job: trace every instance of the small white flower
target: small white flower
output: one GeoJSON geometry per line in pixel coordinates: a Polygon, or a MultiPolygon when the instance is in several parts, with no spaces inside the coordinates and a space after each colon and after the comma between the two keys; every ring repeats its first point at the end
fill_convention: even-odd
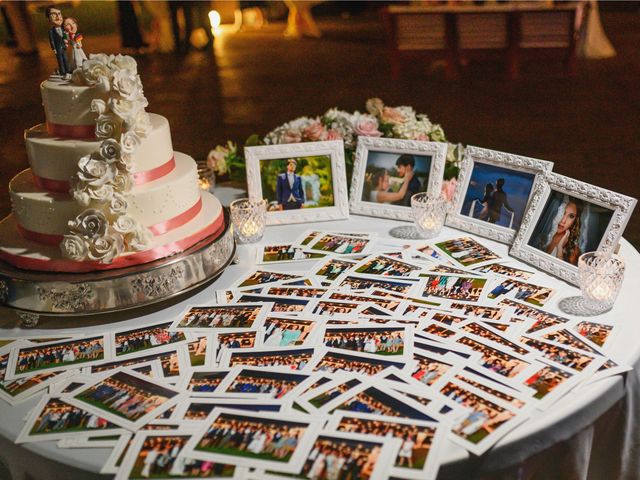
{"type": "Polygon", "coordinates": [[[109,79],[112,73],[110,69],[106,64],[99,60],[94,56],[93,57],[84,61],[82,65],[82,74],[87,85],[95,85],[103,80],[103,78],[109,79]]]}
{"type": "Polygon", "coordinates": [[[110,201],[109,211],[113,215],[122,215],[126,214],[128,203],[125,196],[122,193],[114,192],[110,201]]]}
{"type": "Polygon", "coordinates": [[[110,61],[110,65],[112,69],[117,70],[128,70],[136,74],[137,72],[137,63],[133,57],[129,56],[125,56],[118,54],[110,61]]]}
{"type": "Polygon", "coordinates": [[[134,232],[139,226],[137,221],[132,217],[128,215],[120,215],[113,224],[114,230],[120,233],[125,234],[134,232]]]}
{"type": "Polygon", "coordinates": [[[75,261],[82,261],[86,259],[88,254],[88,246],[86,240],[78,235],[70,234],[64,236],[60,246],[62,252],[65,257],[75,261]]]}
{"type": "Polygon", "coordinates": [[[80,187],[72,189],[71,193],[76,202],[82,206],[85,207],[89,206],[90,202],[91,202],[91,198],[88,193],[88,188],[78,188],[80,187]]]}
{"type": "Polygon", "coordinates": [[[93,99],[91,103],[90,110],[95,113],[99,115],[103,115],[106,111],[107,107],[105,101],[101,99],[93,99]]]}
{"type": "Polygon", "coordinates": [[[126,154],[122,154],[117,165],[118,165],[119,170],[123,172],[130,173],[133,171],[134,165],[134,158],[132,155],[128,154],[124,153],[126,154]]]}
{"type": "Polygon", "coordinates": [[[90,239],[100,237],[106,234],[108,226],[108,220],[102,211],[95,209],[87,209],[79,215],[73,220],[69,221],[69,227],[72,232],[83,236],[90,239]]]}
{"type": "Polygon", "coordinates": [[[121,152],[121,146],[114,138],[109,138],[102,141],[101,143],[99,152],[101,157],[109,163],[111,163],[118,160],[120,156],[121,152]]]}
{"type": "Polygon", "coordinates": [[[138,75],[129,70],[116,70],[111,80],[111,87],[116,92],[124,99],[132,101],[136,101],[142,98],[142,86],[138,75]]]}
{"type": "Polygon", "coordinates": [[[110,58],[114,56],[112,56],[102,53],[91,53],[89,56],[89,60],[91,60],[102,64],[107,65],[110,63],[110,58]]]}
{"type": "Polygon", "coordinates": [[[114,194],[114,189],[111,185],[108,184],[93,188],[87,188],[86,191],[87,194],[91,199],[101,203],[105,203],[110,202],[114,194]]]}
{"type": "Polygon", "coordinates": [[[128,249],[134,251],[143,251],[149,248],[153,239],[153,234],[146,228],[140,225],[135,231],[126,235],[126,241],[128,249]]]}
{"type": "Polygon", "coordinates": [[[124,246],[123,238],[121,234],[113,233],[115,234],[106,234],[103,236],[95,238],[89,247],[88,255],[89,259],[99,261],[104,264],[112,263],[115,258],[123,252],[124,246]]]}
{"type": "Polygon", "coordinates": [[[138,135],[142,137],[146,137],[151,131],[152,127],[149,115],[145,112],[142,109],[131,122],[132,123],[127,123],[127,129],[134,131],[138,135]]]}
{"type": "Polygon", "coordinates": [[[117,173],[117,169],[115,165],[102,159],[97,159],[88,155],[81,158],[78,163],[79,170],[77,173],[77,178],[85,184],[94,188],[97,188],[102,186],[109,182],[113,181],[117,173]]]}
{"type": "Polygon", "coordinates": [[[120,142],[121,149],[124,154],[133,154],[139,147],[141,143],[140,137],[133,131],[128,131],[123,133],[121,137],[120,142]]]}
{"type": "Polygon", "coordinates": [[[117,138],[121,135],[122,120],[112,113],[100,114],[96,121],[95,134],[98,139],[117,138]]]}
{"type": "Polygon", "coordinates": [[[110,98],[108,103],[112,112],[128,124],[135,120],[139,112],[144,108],[141,101],[134,101],[116,98],[110,98]]]}
{"type": "Polygon", "coordinates": [[[130,192],[130,191],[133,186],[132,176],[128,174],[124,173],[118,172],[114,178],[111,183],[115,192],[126,193],[130,192]]]}

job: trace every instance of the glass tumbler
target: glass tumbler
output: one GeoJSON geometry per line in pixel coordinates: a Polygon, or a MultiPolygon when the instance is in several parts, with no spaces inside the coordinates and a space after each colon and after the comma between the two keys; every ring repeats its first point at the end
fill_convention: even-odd
{"type": "Polygon", "coordinates": [[[252,200],[245,198],[233,201],[230,206],[231,219],[235,236],[238,242],[243,244],[259,242],[263,236],[265,228],[265,218],[267,207],[267,202],[265,199],[257,200],[252,200]]]}
{"type": "Polygon", "coordinates": [[[588,252],[580,256],[578,262],[579,284],[586,306],[594,310],[603,311],[609,310],[613,305],[618,295],[624,278],[625,266],[624,262],[620,256],[611,253],[599,252],[588,252]]]}
{"type": "Polygon", "coordinates": [[[411,196],[411,203],[412,215],[417,229],[423,238],[433,238],[439,234],[444,224],[448,206],[447,200],[442,196],[430,196],[426,193],[419,193],[411,196]]]}

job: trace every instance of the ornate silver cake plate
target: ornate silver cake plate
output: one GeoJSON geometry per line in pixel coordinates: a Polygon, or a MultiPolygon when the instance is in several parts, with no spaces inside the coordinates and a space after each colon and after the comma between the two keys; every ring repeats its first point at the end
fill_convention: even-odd
{"type": "Polygon", "coordinates": [[[206,238],[187,250],[176,255],[141,265],[109,271],[69,274],[21,270],[0,261],[0,304],[14,310],[22,320],[22,327],[35,327],[40,316],[83,316],[117,312],[145,306],[181,295],[217,278],[231,262],[235,255],[235,243],[226,208],[224,212],[225,227],[221,235],[206,238]]]}

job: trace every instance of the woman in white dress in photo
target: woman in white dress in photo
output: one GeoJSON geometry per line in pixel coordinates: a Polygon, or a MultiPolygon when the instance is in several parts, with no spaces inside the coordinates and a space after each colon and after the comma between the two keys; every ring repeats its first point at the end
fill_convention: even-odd
{"type": "Polygon", "coordinates": [[[68,56],[69,56],[69,64],[71,71],[81,67],[83,63],[87,58],[83,50],[82,45],[83,35],[78,32],[78,24],[75,18],[67,17],[63,23],[63,27],[68,36],[68,44],[70,48],[68,56]]]}

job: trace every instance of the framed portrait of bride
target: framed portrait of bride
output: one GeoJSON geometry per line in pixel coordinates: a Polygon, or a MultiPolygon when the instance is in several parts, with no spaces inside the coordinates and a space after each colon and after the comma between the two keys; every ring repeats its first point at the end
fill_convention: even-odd
{"type": "Polygon", "coordinates": [[[511,244],[519,228],[529,201],[535,179],[541,175],[552,170],[553,162],[472,146],[468,146],[465,151],[465,155],[461,163],[457,187],[450,211],[446,219],[447,225],[504,243],[511,244]]]}
{"type": "Polygon", "coordinates": [[[578,259],[581,254],[594,251],[613,252],[616,248],[619,240],[637,203],[636,199],[554,173],[548,173],[536,180],[533,187],[530,203],[509,254],[578,286],[578,259]]]}
{"type": "Polygon", "coordinates": [[[441,191],[447,151],[447,143],[359,136],[356,151],[350,193],[350,213],[377,217],[411,221],[411,196],[417,193],[425,192],[438,196],[441,191]]]}

